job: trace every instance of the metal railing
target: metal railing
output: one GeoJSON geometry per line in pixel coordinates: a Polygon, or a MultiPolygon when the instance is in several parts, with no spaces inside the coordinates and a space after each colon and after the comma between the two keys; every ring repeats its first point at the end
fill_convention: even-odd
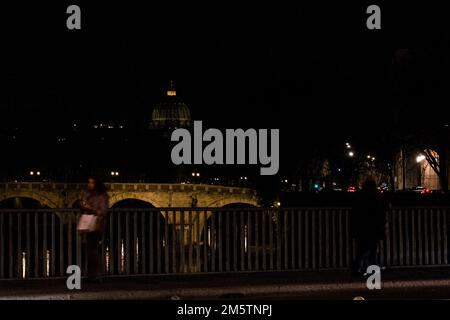
{"type": "MultiPolygon", "coordinates": [[[[105,234],[102,243],[104,267],[107,275],[132,275],[216,272],[235,272],[246,271],[342,269],[349,268],[355,254],[354,244],[349,235],[349,208],[337,207],[333,208],[244,208],[240,209],[220,208],[163,208],[141,209],[111,209],[105,234]]],[[[33,210],[0,210],[0,279],[33,278],[65,276],[67,267],[74,264],[79,265],[85,275],[87,268],[86,250],[83,235],[77,233],[76,225],[81,212],[71,209],[37,209],[33,210]]],[[[380,242],[378,258],[381,265],[390,266],[414,266],[447,265],[449,256],[447,231],[450,211],[449,207],[403,208],[394,208],[386,214],[390,228],[385,239],[380,242]]]]}

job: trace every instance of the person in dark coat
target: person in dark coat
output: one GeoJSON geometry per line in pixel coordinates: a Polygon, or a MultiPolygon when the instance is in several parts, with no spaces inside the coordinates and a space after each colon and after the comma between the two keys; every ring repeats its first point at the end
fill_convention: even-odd
{"type": "Polygon", "coordinates": [[[87,186],[87,194],[78,202],[83,214],[94,214],[97,218],[97,225],[94,231],[86,233],[86,236],[88,280],[98,282],[102,280],[103,272],[103,257],[101,241],[106,228],[108,208],[109,206],[109,200],[105,185],[98,178],[89,178],[87,186]]]}
{"type": "Polygon", "coordinates": [[[350,224],[352,238],[355,240],[356,250],[356,258],[353,264],[353,275],[362,275],[366,273],[367,267],[376,263],[376,258],[378,246],[378,241],[384,239],[386,227],[386,213],[388,206],[381,193],[378,192],[376,184],[374,180],[368,179],[363,185],[362,190],[355,195],[355,200],[351,211],[350,224]]]}

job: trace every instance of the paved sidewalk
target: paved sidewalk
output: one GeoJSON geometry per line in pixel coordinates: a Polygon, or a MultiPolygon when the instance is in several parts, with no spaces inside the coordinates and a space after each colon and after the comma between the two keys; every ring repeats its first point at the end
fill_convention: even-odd
{"type": "Polygon", "coordinates": [[[172,275],[137,277],[121,277],[107,278],[103,284],[92,284],[82,281],[82,290],[68,290],[65,283],[66,279],[24,280],[0,280],[0,299],[39,299],[67,300],[92,299],[233,299],[350,299],[356,296],[362,296],[371,299],[397,299],[410,298],[417,299],[421,298],[446,299],[450,298],[450,268],[431,267],[418,269],[411,268],[382,270],[382,290],[367,290],[365,279],[352,279],[348,271],[292,272],[275,272],[253,273],[172,275]]]}

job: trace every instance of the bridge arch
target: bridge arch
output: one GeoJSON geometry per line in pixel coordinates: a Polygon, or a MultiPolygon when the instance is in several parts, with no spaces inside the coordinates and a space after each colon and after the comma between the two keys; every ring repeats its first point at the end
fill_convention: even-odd
{"type": "Polygon", "coordinates": [[[34,192],[32,191],[23,190],[19,191],[11,192],[0,194],[0,202],[13,198],[29,198],[37,201],[42,205],[46,206],[50,208],[57,208],[59,207],[58,203],[58,199],[52,199],[48,197],[43,193],[34,192]]]}
{"type": "Polygon", "coordinates": [[[233,197],[225,197],[213,201],[206,205],[206,207],[221,207],[228,206],[236,204],[237,205],[248,205],[252,206],[257,207],[257,201],[252,199],[241,198],[233,197]]]}
{"type": "Polygon", "coordinates": [[[153,193],[140,193],[126,192],[122,192],[120,193],[110,193],[109,204],[110,207],[112,207],[116,204],[121,201],[130,199],[135,200],[139,200],[148,203],[154,207],[162,207],[161,203],[153,193]]]}

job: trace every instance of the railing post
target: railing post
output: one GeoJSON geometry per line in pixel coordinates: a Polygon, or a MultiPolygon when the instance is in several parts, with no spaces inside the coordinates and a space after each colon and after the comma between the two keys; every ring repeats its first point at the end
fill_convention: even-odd
{"type": "Polygon", "coordinates": [[[4,278],[5,277],[4,270],[5,252],[4,241],[4,214],[2,213],[0,213],[0,279],[4,278]]]}
{"type": "Polygon", "coordinates": [[[303,262],[302,255],[303,244],[302,231],[303,231],[302,226],[303,212],[300,208],[295,211],[296,212],[297,220],[297,238],[298,244],[297,261],[298,269],[302,269],[303,265],[302,260],[303,262]]]}
{"type": "MultiPolygon", "coordinates": [[[[170,239],[168,227],[169,223],[169,211],[163,211],[161,212],[157,212],[158,217],[157,224],[160,225],[162,221],[159,219],[164,219],[164,234],[163,238],[164,252],[164,273],[170,273],[169,247],[170,239]]],[[[173,255],[172,264],[172,272],[174,273],[176,272],[175,267],[175,254],[174,256],[175,250],[175,237],[173,234],[172,241],[172,251],[173,255]]],[[[176,217],[174,214],[172,224],[172,235],[174,231],[176,224],[176,217]]],[[[158,257],[158,265],[160,265],[163,259],[160,257],[158,257]]],[[[160,245],[159,240],[158,240],[158,249],[160,245]]],[[[158,235],[158,239],[160,238],[160,235],[158,235]]],[[[157,272],[160,273],[160,271],[157,272]]]]}
{"type": "Polygon", "coordinates": [[[22,236],[21,235],[21,214],[20,211],[17,215],[18,234],[17,237],[17,251],[16,255],[17,263],[17,269],[16,267],[17,277],[20,278],[21,276],[22,254],[21,241],[22,236]]]}

